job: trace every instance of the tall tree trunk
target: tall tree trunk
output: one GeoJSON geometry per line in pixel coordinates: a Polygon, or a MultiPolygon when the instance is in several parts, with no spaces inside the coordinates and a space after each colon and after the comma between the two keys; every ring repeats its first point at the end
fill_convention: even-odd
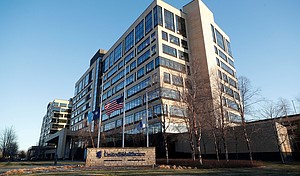
{"type": "Polygon", "coordinates": [[[168,146],[167,137],[165,131],[163,134],[164,142],[165,150],[166,154],[165,155],[166,159],[166,163],[169,164],[169,159],[168,146]]]}
{"type": "Polygon", "coordinates": [[[272,124],[274,135],[276,139],[277,145],[278,150],[280,154],[281,160],[284,165],[285,161],[281,148],[281,144],[278,137],[278,132],[277,131],[276,124],[274,123],[276,123],[274,119],[272,123],[272,124]]]}
{"type": "Polygon", "coordinates": [[[200,128],[199,131],[197,129],[197,135],[196,133],[197,139],[197,147],[199,162],[202,166],[203,164],[201,150],[201,139],[202,135],[201,132],[201,128],[199,127],[200,128]]]}
{"type": "Polygon", "coordinates": [[[195,161],[195,149],[194,140],[192,132],[189,133],[190,143],[192,158],[192,160],[195,161]]]}
{"type": "Polygon", "coordinates": [[[228,154],[228,149],[226,139],[225,129],[222,129],[222,139],[225,155],[226,160],[228,163],[229,159],[228,154]]]}
{"type": "Polygon", "coordinates": [[[253,159],[252,156],[252,151],[249,138],[248,135],[246,127],[246,125],[244,117],[242,117],[243,131],[245,140],[246,140],[247,147],[249,154],[249,158],[252,164],[253,159]]]}
{"type": "Polygon", "coordinates": [[[215,130],[213,130],[214,143],[215,147],[216,156],[218,161],[219,161],[219,152],[218,147],[217,140],[215,132],[215,130]]]}

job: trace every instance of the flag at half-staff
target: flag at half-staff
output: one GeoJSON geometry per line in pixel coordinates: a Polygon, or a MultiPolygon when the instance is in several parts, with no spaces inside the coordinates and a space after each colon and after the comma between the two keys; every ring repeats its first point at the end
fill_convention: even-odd
{"type": "Polygon", "coordinates": [[[121,97],[114,100],[110,102],[106,103],[105,107],[104,107],[106,111],[106,113],[108,116],[115,111],[123,108],[124,97],[122,95],[121,97]]]}

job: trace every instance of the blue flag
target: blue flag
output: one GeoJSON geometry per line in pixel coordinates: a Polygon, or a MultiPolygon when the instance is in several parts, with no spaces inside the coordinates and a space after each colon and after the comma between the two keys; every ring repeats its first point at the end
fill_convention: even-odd
{"type": "Polygon", "coordinates": [[[100,108],[97,108],[96,110],[92,112],[93,114],[93,120],[96,120],[100,118],[100,108]]]}

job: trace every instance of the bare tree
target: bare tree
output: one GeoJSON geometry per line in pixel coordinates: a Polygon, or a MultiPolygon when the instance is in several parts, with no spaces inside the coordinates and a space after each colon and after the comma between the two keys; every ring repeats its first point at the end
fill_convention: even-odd
{"type": "Polygon", "coordinates": [[[276,122],[275,118],[280,116],[280,115],[282,112],[282,107],[279,106],[274,104],[273,102],[270,102],[266,104],[262,110],[261,114],[266,118],[268,118],[272,120],[272,126],[275,138],[276,138],[277,147],[280,154],[281,159],[282,163],[285,163],[285,158],[283,153],[281,149],[281,146],[283,142],[287,139],[287,135],[283,140],[280,141],[279,139],[279,135],[277,131],[276,122]]]}
{"type": "Polygon", "coordinates": [[[4,158],[8,158],[13,159],[17,154],[18,149],[17,138],[15,131],[13,127],[9,127],[11,128],[4,128],[6,129],[2,132],[0,140],[0,147],[2,151],[2,157],[4,158]]]}
{"type": "Polygon", "coordinates": [[[235,97],[235,100],[239,114],[241,118],[241,122],[243,129],[243,133],[245,141],[246,141],[247,149],[249,153],[249,159],[252,161],[253,160],[251,147],[250,140],[246,127],[246,117],[245,117],[247,113],[249,114],[251,113],[251,109],[253,105],[261,101],[262,100],[257,98],[259,95],[260,90],[258,89],[253,89],[251,85],[250,80],[246,77],[241,76],[238,80],[238,88],[240,92],[240,97],[235,97]]]}

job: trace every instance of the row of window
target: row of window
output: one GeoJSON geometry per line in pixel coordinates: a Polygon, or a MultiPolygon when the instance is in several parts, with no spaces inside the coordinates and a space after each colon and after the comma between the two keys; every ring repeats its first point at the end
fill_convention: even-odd
{"type": "Polygon", "coordinates": [[[167,83],[172,84],[178,86],[183,86],[183,78],[181,76],[173,75],[172,75],[169,73],[164,72],[163,79],[164,82],[167,83]]]}
{"type": "MultiPolygon", "coordinates": [[[[168,35],[168,33],[164,31],[162,31],[162,39],[166,41],[169,41],[170,38],[170,43],[172,43],[176,45],[180,46],[180,39],[177,37],[171,34],[168,35]]],[[[181,39],[181,45],[184,49],[188,49],[188,46],[187,41],[181,39]]]]}
{"type": "Polygon", "coordinates": [[[217,45],[221,48],[231,56],[232,56],[232,52],[231,48],[230,43],[227,39],[225,39],[221,33],[216,29],[215,28],[212,24],[211,26],[211,29],[212,33],[213,41],[217,43],[217,45]]]}
{"type": "Polygon", "coordinates": [[[228,66],[223,62],[221,61],[217,58],[216,59],[217,65],[227,72],[228,73],[234,77],[235,77],[235,71],[228,66]]]}
{"type": "Polygon", "coordinates": [[[93,79],[94,69],[93,69],[81,80],[80,81],[76,86],[75,84],[75,88],[74,97],[80,92],[87,86],[89,85],[89,84],[93,79]]]}
{"type": "Polygon", "coordinates": [[[218,71],[218,75],[220,79],[227,83],[229,83],[230,86],[237,88],[237,82],[236,81],[229,77],[224,73],[219,70],[218,71]]]}
{"type": "MultiPolygon", "coordinates": [[[[143,110],[138,112],[137,112],[133,114],[127,115],[125,118],[125,125],[133,124],[138,122],[142,120],[142,119],[146,117],[146,109],[143,110]]],[[[161,109],[161,105],[156,105],[152,108],[149,108],[148,111],[148,119],[155,118],[159,115],[163,114],[162,113],[161,109]],[[156,115],[153,115],[154,114],[156,115]]],[[[104,125],[104,131],[108,131],[122,126],[123,120],[124,119],[117,119],[116,121],[110,122],[104,125]]]]}

